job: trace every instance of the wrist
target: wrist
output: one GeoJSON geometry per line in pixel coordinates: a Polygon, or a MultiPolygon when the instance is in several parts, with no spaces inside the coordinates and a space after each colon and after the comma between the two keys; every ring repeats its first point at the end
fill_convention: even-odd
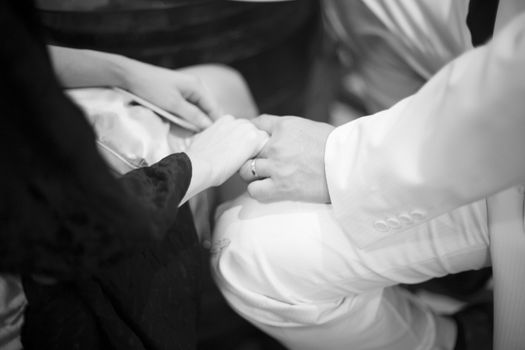
{"type": "Polygon", "coordinates": [[[94,51],[90,51],[90,54],[95,55],[99,55],[101,60],[105,61],[105,66],[107,67],[107,71],[109,83],[108,85],[113,86],[119,87],[126,90],[131,90],[131,78],[133,74],[134,70],[135,63],[139,63],[137,61],[121,55],[109,53],[104,53],[100,56],[100,52],[94,51]]]}
{"type": "Polygon", "coordinates": [[[147,70],[151,67],[149,64],[145,63],[123,56],[119,56],[116,60],[116,70],[118,73],[120,85],[118,86],[124,89],[137,94],[139,93],[136,89],[141,87],[144,83],[144,77],[148,77],[149,73],[151,73],[151,70],[147,70]]]}

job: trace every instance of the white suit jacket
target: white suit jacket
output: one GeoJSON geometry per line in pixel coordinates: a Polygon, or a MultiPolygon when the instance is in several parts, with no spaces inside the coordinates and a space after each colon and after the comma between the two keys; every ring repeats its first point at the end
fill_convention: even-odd
{"type": "Polygon", "coordinates": [[[525,149],[525,17],[521,14],[487,45],[471,50],[449,63],[415,94],[401,101],[388,110],[356,120],[335,129],[329,137],[325,155],[327,179],[332,203],[342,224],[351,232],[356,243],[364,246],[391,234],[512,186],[525,182],[525,160],[521,151],[525,149]]]}
{"type": "MultiPolygon", "coordinates": [[[[496,24],[501,29],[489,44],[465,53],[446,65],[416,93],[384,111],[346,124],[334,130],[327,140],[325,157],[327,181],[334,210],[342,226],[358,246],[367,248],[390,234],[402,234],[403,230],[427,221],[451,210],[525,182],[525,16],[517,14],[525,2],[501,1],[496,24]],[[502,21],[500,14],[507,14],[502,21]]],[[[514,255],[525,256],[525,247],[522,243],[523,231],[523,195],[513,190],[492,200],[496,220],[491,223],[499,233],[510,227],[518,241],[509,245],[517,250],[514,255]],[[501,196],[507,196],[514,205],[501,210],[501,196]]],[[[523,348],[525,341],[525,314],[504,325],[505,312],[498,311],[498,281],[501,274],[497,274],[500,256],[493,256],[496,279],[496,335],[497,349],[523,348]],[[502,330],[515,329],[511,343],[502,343],[502,330]]],[[[514,296],[515,303],[521,303],[518,309],[525,309],[523,298],[514,296]]],[[[525,265],[513,269],[522,279],[525,265]]]]}

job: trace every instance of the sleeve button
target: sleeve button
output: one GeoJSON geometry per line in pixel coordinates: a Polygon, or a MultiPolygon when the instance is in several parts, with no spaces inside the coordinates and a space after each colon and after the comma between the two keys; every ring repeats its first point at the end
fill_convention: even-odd
{"type": "Polygon", "coordinates": [[[404,225],[410,225],[414,223],[414,221],[410,215],[408,214],[400,214],[398,217],[399,221],[404,225]]]}
{"type": "Polygon", "coordinates": [[[388,218],[386,221],[389,227],[393,229],[397,229],[401,228],[401,222],[396,218],[388,218]]]}
{"type": "Polygon", "coordinates": [[[374,225],[375,230],[381,232],[387,232],[389,231],[389,227],[386,222],[382,220],[379,220],[375,222],[374,225]]]}
{"type": "Polygon", "coordinates": [[[418,221],[424,220],[426,217],[426,213],[423,211],[419,210],[415,210],[410,213],[410,214],[413,219],[413,220],[418,221]]]}

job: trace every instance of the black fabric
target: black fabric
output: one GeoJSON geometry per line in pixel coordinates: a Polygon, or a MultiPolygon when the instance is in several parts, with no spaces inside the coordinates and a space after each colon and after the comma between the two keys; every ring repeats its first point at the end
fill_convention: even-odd
{"type": "Polygon", "coordinates": [[[493,350],[493,331],[494,309],[492,299],[492,295],[489,295],[489,301],[481,301],[467,306],[452,315],[452,318],[455,322],[457,326],[457,338],[454,350],[493,350]]]}
{"type": "Polygon", "coordinates": [[[0,1],[0,111],[2,126],[0,130],[0,151],[3,164],[0,170],[0,273],[15,273],[23,275],[24,289],[28,300],[22,337],[24,349],[193,349],[196,343],[196,324],[200,266],[199,247],[190,211],[187,205],[177,208],[191,180],[191,162],[185,154],[175,154],[150,167],[133,171],[119,180],[114,178],[96,150],[93,132],[78,108],[64,96],[52,71],[46,49],[39,36],[41,30],[29,1],[0,1]],[[52,278],[59,282],[52,285],[36,283],[34,276],[52,278]]]}
{"type": "Polygon", "coordinates": [[[500,0],[471,0],[469,4],[469,9],[466,21],[472,37],[472,43],[475,47],[483,44],[491,38],[493,34],[495,22],[499,1],[500,0]]]}
{"type": "Polygon", "coordinates": [[[51,70],[45,47],[38,39],[39,27],[30,19],[35,18],[33,12],[20,4],[28,2],[3,1],[0,6],[1,53],[0,106],[2,121],[0,140],[0,153],[3,164],[0,181],[2,190],[2,198],[0,212],[0,228],[2,243],[0,247],[0,268],[2,272],[23,273],[40,273],[59,278],[70,278],[82,270],[94,269],[98,264],[116,257],[135,240],[154,234],[140,203],[127,197],[125,190],[111,175],[96,151],[93,132],[78,109],[62,93],[51,70]]]}
{"type": "Polygon", "coordinates": [[[194,349],[197,342],[197,314],[200,279],[196,272],[200,270],[200,261],[196,257],[199,247],[191,220],[191,213],[187,207],[182,207],[178,215],[176,225],[170,229],[166,238],[157,244],[119,261],[89,278],[80,278],[72,282],[59,285],[44,286],[35,282],[30,278],[25,278],[24,287],[29,304],[25,316],[25,321],[22,333],[22,341],[25,349],[113,349],[131,350],[158,349],[194,349]]]}
{"type": "Polygon", "coordinates": [[[121,251],[154,238],[160,239],[168,226],[173,223],[178,204],[187,189],[191,176],[191,164],[184,154],[173,155],[154,167],[138,170],[126,176],[119,182],[112,176],[96,150],[93,132],[78,108],[64,96],[52,72],[45,47],[38,39],[39,25],[27,19],[35,18],[34,13],[15,1],[2,1],[0,7],[0,28],[2,32],[0,59],[1,68],[0,97],[2,124],[0,131],[0,149],[3,165],[0,175],[2,196],[0,211],[0,228],[2,243],[0,247],[0,271],[16,273],[42,273],[61,278],[76,276],[78,269],[91,269],[106,260],[118,257],[121,251]]]}

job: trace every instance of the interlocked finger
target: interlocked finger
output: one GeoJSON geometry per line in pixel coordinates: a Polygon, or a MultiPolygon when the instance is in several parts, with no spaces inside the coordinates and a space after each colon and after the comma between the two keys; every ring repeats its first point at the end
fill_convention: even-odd
{"type": "Polygon", "coordinates": [[[276,193],[276,189],[275,184],[271,177],[252,182],[248,185],[247,190],[250,196],[255,199],[262,202],[267,202],[279,200],[280,198],[278,193],[276,193]]]}

